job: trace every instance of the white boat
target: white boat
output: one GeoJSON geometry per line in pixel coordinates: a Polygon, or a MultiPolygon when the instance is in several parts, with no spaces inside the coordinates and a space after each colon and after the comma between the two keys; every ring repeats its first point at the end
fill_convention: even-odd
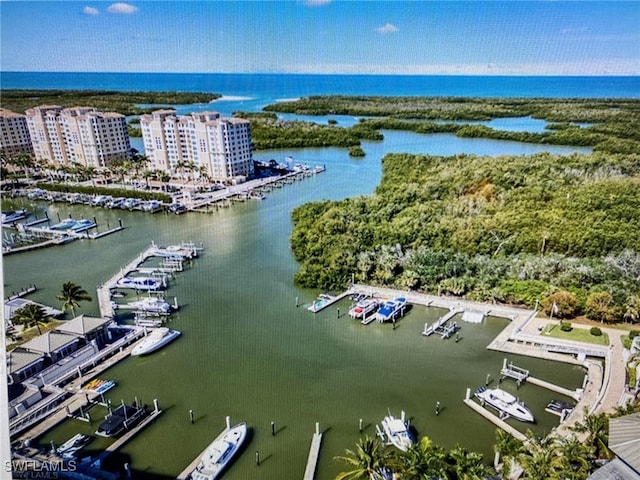
{"type": "Polygon", "coordinates": [[[403,314],[407,303],[406,298],[402,297],[397,297],[394,299],[386,302],[377,310],[376,317],[380,323],[395,319],[403,314]]]}
{"type": "Polygon", "coordinates": [[[56,449],[57,454],[65,458],[73,458],[77,452],[93,440],[94,437],[86,435],[81,434],[77,434],[61,445],[56,449]]]}
{"type": "Polygon", "coordinates": [[[147,277],[124,277],[116,283],[115,287],[122,288],[127,288],[146,291],[151,290],[160,290],[163,286],[163,282],[157,278],[147,277]]]}
{"type": "Polygon", "coordinates": [[[378,301],[372,298],[365,298],[352,307],[349,311],[349,317],[356,319],[363,319],[367,316],[375,311],[378,306],[378,301]]]}
{"type": "Polygon", "coordinates": [[[229,419],[227,417],[227,427],[204,451],[196,468],[190,474],[191,480],[213,480],[219,477],[223,470],[238,451],[246,438],[247,432],[247,424],[243,422],[231,427],[229,419]]]}
{"type": "Polygon", "coordinates": [[[485,387],[480,387],[474,394],[482,403],[486,403],[500,412],[501,416],[508,416],[524,422],[535,422],[534,415],[524,403],[519,401],[516,397],[505,391],[499,388],[489,389],[485,387]]]}
{"type": "Polygon", "coordinates": [[[10,224],[15,221],[20,220],[26,218],[27,213],[25,209],[13,211],[3,211],[1,221],[2,224],[10,224]]]}
{"type": "Polygon", "coordinates": [[[412,446],[415,441],[415,439],[410,430],[408,422],[404,418],[404,412],[402,412],[401,418],[396,418],[390,414],[384,417],[382,421],[382,432],[387,443],[395,446],[402,451],[407,451],[412,446]]]}
{"type": "Polygon", "coordinates": [[[154,247],[151,253],[156,256],[170,258],[185,258],[189,259],[193,258],[197,255],[197,251],[195,247],[191,248],[186,244],[179,245],[159,246],[152,244],[153,248],[154,247]]]}
{"type": "Polygon", "coordinates": [[[139,300],[129,303],[127,307],[146,312],[159,313],[165,314],[171,312],[171,305],[162,299],[153,297],[146,297],[139,300]]]}
{"type": "Polygon", "coordinates": [[[136,345],[131,352],[131,356],[145,355],[153,352],[161,348],[182,334],[181,332],[164,327],[163,327],[152,330],[152,332],[147,334],[145,338],[136,345]]]}

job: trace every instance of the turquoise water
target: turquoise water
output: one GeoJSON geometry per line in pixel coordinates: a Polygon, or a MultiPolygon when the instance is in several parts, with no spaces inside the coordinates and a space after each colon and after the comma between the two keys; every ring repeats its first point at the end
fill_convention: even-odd
{"type": "MultiPolygon", "coordinates": [[[[169,325],[183,332],[182,337],[153,356],[127,359],[100,376],[118,381],[116,388],[107,394],[114,404],[137,397],[148,404],[156,397],[165,413],[111,459],[109,467],[120,470],[129,462],[136,478],[162,478],[179,474],[223,428],[226,414],[236,421],[247,421],[253,430],[248,446],[225,478],[294,479],[302,476],[316,421],[325,432],[316,479],[329,480],[342,470],[333,457],[352,447],[359,436],[358,423],[362,417],[367,435],[389,410],[397,415],[404,409],[420,435],[427,435],[447,448],[460,443],[491,458],[495,427],[461,403],[467,389],[484,383],[487,374],[496,379],[504,356],[484,349],[507,321],[490,317],[481,325],[464,324],[460,343],[421,336],[424,323],[434,321],[443,311],[416,306],[397,326],[373,324],[366,327],[338,315],[335,307],[314,315],[295,303],[309,304],[319,292],[297,289],[291,282],[297,266],[290,253],[291,209],[312,200],[370,194],[380,180],[380,157],[388,151],[444,153],[454,150],[497,154],[518,152],[531,146],[504,142],[458,139],[453,136],[429,136],[400,132],[385,132],[385,141],[364,144],[368,157],[353,161],[344,149],[305,149],[257,153],[256,159],[283,158],[291,154],[296,160],[326,164],[326,172],[271,192],[264,201],[249,201],[211,214],[157,215],[18,200],[16,204],[40,212],[47,208],[50,217],[96,218],[101,230],[122,220],[126,230],[95,241],[83,240],[66,245],[3,258],[6,292],[34,282],[40,288],[31,298],[54,306],[63,282],[71,280],[91,292],[153,241],[161,245],[186,241],[204,242],[206,249],[201,257],[171,282],[167,298],[176,297],[181,308],[169,325]],[[270,421],[275,421],[279,434],[271,437],[270,421]],[[196,423],[189,423],[189,410],[195,411],[196,423]],[[261,465],[255,466],[255,451],[260,451],[261,465]],[[444,407],[440,415],[435,415],[436,401],[444,407]]],[[[578,368],[532,359],[508,357],[519,366],[530,369],[534,375],[573,389],[581,385],[584,373],[578,368]]],[[[531,428],[542,434],[557,424],[557,418],[543,411],[545,404],[558,396],[529,384],[516,391],[514,384],[504,385],[532,407],[539,421],[531,428]]],[[[90,433],[98,426],[70,420],[39,438],[41,444],[60,443],[79,432],[90,433]]],[[[96,301],[82,305],[82,313],[98,315],[96,301]]],[[[90,445],[93,450],[103,449],[107,442],[101,439],[90,445]]],[[[349,306],[346,300],[337,306],[344,315],[349,306]]]]}

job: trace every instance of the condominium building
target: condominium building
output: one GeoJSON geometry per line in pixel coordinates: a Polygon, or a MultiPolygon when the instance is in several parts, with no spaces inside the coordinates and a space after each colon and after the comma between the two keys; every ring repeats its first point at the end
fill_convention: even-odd
{"type": "Polygon", "coordinates": [[[146,157],[151,161],[150,168],[167,171],[175,172],[183,165],[190,165],[192,171],[205,172],[211,179],[219,181],[236,180],[252,176],[254,172],[254,166],[252,154],[250,125],[248,120],[233,118],[222,118],[218,112],[202,112],[184,116],[177,116],[174,110],[158,110],[147,115],[143,115],[140,120],[146,157]]]}
{"type": "Polygon", "coordinates": [[[10,156],[19,153],[33,154],[33,150],[25,116],[0,107],[0,149],[4,155],[10,156]]]}
{"type": "Polygon", "coordinates": [[[100,112],[90,107],[76,107],[63,109],[59,106],[39,106],[26,111],[27,124],[36,159],[57,165],[79,164],[83,166],[97,168],[106,167],[115,160],[130,159],[131,149],[125,116],[111,112],[100,112]]]}

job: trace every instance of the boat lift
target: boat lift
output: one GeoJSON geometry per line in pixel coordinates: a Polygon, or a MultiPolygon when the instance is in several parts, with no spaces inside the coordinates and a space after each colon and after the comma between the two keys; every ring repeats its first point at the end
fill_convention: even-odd
{"type": "Polygon", "coordinates": [[[500,373],[501,377],[501,381],[505,378],[513,378],[516,382],[518,386],[528,378],[531,373],[527,370],[516,366],[515,367],[511,361],[507,366],[507,360],[506,357],[503,361],[503,365],[500,373]]]}

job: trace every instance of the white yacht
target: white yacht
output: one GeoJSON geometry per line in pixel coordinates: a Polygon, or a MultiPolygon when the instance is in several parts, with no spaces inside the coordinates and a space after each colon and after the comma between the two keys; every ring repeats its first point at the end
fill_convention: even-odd
{"type": "Polygon", "coordinates": [[[116,283],[115,287],[122,288],[129,288],[139,290],[158,290],[163,288],[163,284],[162,280],[156,278],[148,277],[124,277],[116,283]]]}
{"type": "Polygon", "coordinates": [[[193,480],[213,480],[219,477],[223,470],[238,451],[246,438],[247,432],[247,426],[245,422],[240,423],[234,426],[230,426],[230,420],[227,416],[227,427],[206,449],[202,455],[196,468],[191,472],[190,477],[193,480]]]}
{"type": "Polygon", "coordinates": [[[402,413],[401,418],[396,418],[390,414],[384,417],[381,423],[382,425],[382,432],[379,431],[379,434],[387,444],[391,444],[403,451],[407,451],[411,445],[415,442],[415,439],[409,428],[409,424],[405,419],[404,411],[402,413]]]}
{"type": "Polygon", "coordinates": [[[163,327],[152,330],[152,332],[147,334],[145,338],[143,339],[132,349],[131,354],[133,356],[143,355],[151,353],[159,349],[181,335],[181,332],[164,327],[163,327]]]}
{"type": "Polygon", "coordinates": [[[489,389],[485,387],[480,387],[474,394],[482,403],[486,403],[500,412],[501,416],[509,416],[524,422],[535,422],[534,415],[524,403],[519,401],[516,397],[505,391],[499,388],[489,389]]]}
{"type": "Polygon", "coordinates": [[[146,297],[139,300],[129,303],[129,307],[142,311],[146,312],[157,313],[165,314],[171,312],[171,305],[161,298],[150,297],[146,297]]]}

